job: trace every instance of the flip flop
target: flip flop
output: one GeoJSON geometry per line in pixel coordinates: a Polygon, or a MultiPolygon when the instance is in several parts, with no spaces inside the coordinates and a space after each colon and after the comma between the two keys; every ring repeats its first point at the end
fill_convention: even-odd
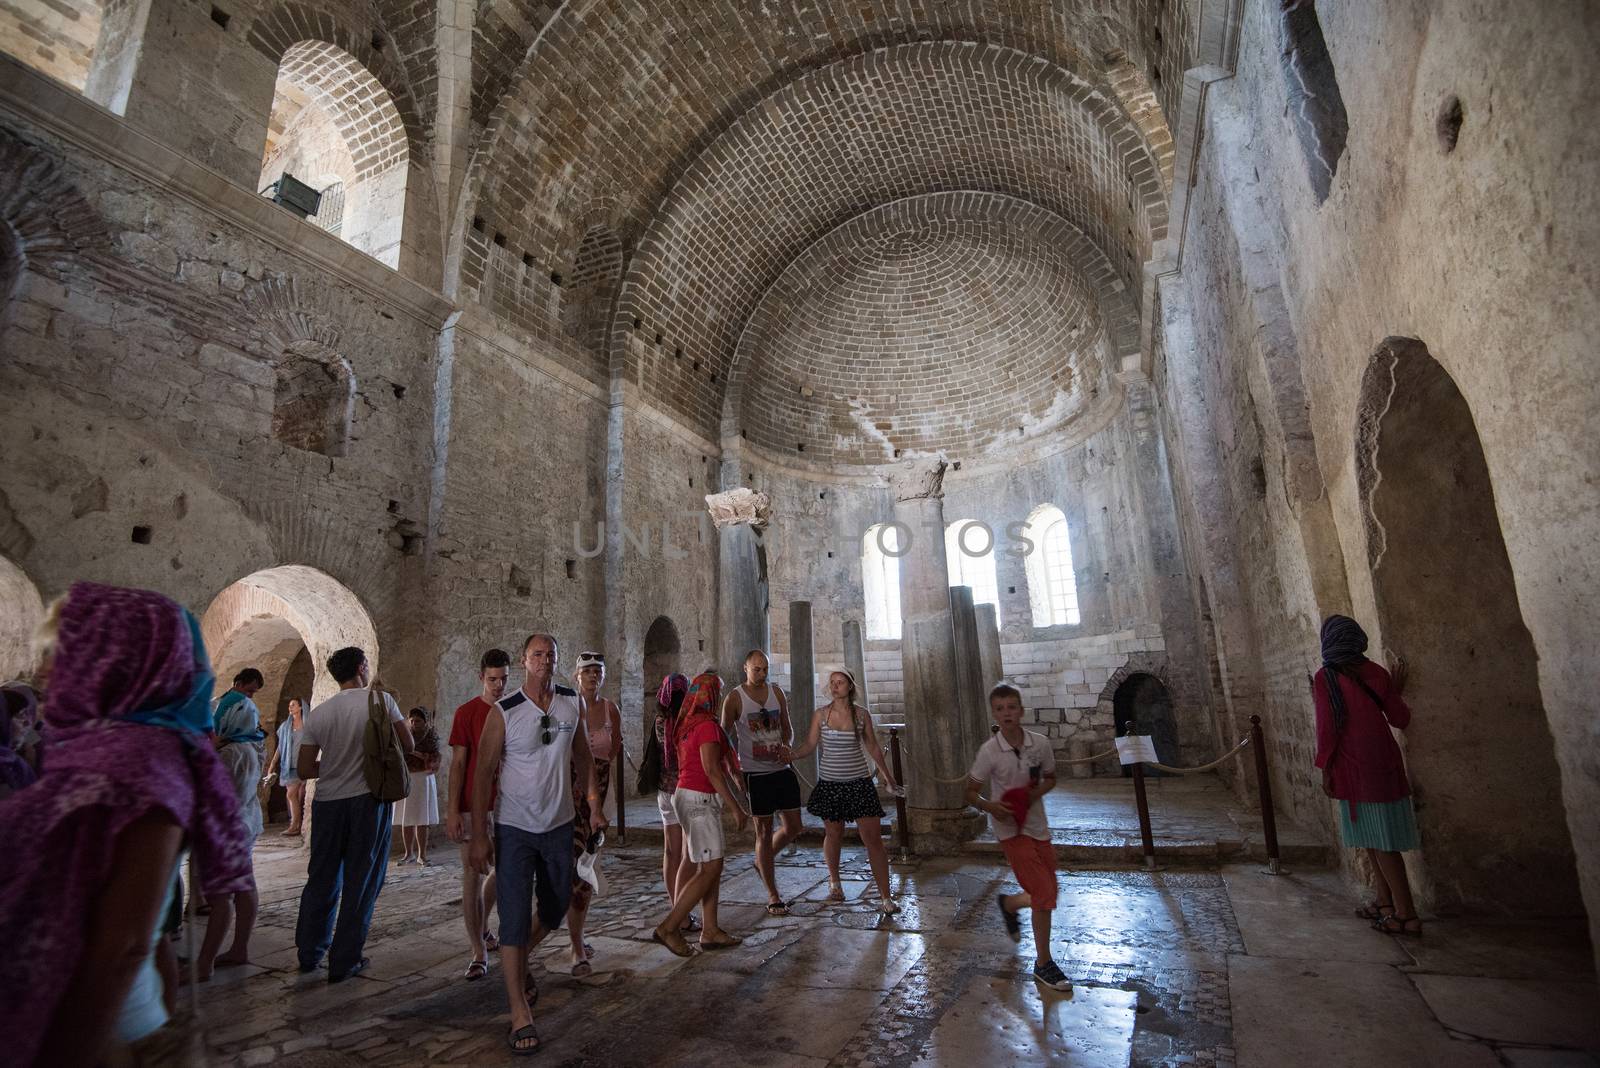
{"type": "Polygon", "coordinates": [[[473,960],[469,964],[464,976],[467,981],[476,981],[486,977],[488,972],[488,966],[486,961],[473,960]]]}
{"type": "Polygon", "coordinates": [[[592,965],[587,960],[574,964],[571,969],[571,973],[574,977],[581,978],[589,976],[593,971],[592,965]]]}
{"type": "Polygon", "coordinates": [[[700,931],[703,928],[697,918],[691,913],[684,923],[680,928],[680,931],[695,933],[700,931]]]}
{"type": "Polygon", "coordinates": [[[482,941],[487,952],[496,952],[500,948],[498,939],[492,932],[485,930],[482,935],[482,941]]]}
{"type": "Polygon", "coordinates": [[[512,1031],[507,1037],[507,1046],[514,1055],[522,1056],[537,1053],[542,1044],[534,1025],[530,1024],[512,1031]],[[531,1041],[532,1045],[521,1045],[531,1041]]]}
{"type": "Polygon", "coordinates": [[[720,950],[735,947],[743,943],[743,938],[736,936],[726,935],[724,939],[713,941],[709,941],[702,937],[699,941],[700,947],[705,950],[720,950]]]}
{"type": "Polygon", "coordinates": [[[768,915],[776,917],[786,916],[790,914],[790,905],[782,900],[775,902],[769,902],[766,906],[766,911],[768,915]]]}
{"type": "Polygon", "coordinates": [[[845,895],[841,886],[833,886],[825,900],[830,903],[841,903],[846,900],[845,895]]]}

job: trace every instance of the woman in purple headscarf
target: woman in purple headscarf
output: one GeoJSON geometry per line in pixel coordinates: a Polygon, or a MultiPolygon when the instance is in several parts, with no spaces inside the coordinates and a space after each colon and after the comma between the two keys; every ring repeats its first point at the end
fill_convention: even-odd
{"type": "Polygon", "coordinates": [[[232,785],[209,740],[212,676],[196,619],[173,601],[151,592],[77,582],[53,607],[41,633],[51,682],[42,714],[51,738],[49,759],[39,782],[0,804],[0,941],[1,1040],[8,1062],[23,1065],[100,1064],[114,1046],[154,1041],[169,1018],[151,956],[156,930],[174,888],[179,851],[186,843],[194,852],[209,896],[245,890],[251,885],[249,851],[232,785]]]}

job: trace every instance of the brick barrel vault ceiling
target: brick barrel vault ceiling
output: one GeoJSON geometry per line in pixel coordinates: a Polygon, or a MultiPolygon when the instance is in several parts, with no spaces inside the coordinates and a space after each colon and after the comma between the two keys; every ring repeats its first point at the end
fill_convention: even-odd
{"type": "Polygon", "coordinates": [[[715,434],[725,379],[741,332],[763,294],[801,252],[833,228],[884,203],[931,192],[969,190],[1003,194],[1039,205],[1075,226],[1115,269],[1110,286],[1135,295],[1140,265],[1166,230],[1165,197],[1156,165],[1108,99],[1053,64],[1006,49],[938,42],[862,54],[806,75],[753,108],[704,152],[674,189],[641,239],[620,293],[611,339],[613,364],[701,432],[715,434]]]}
{"type": "MultiPolygon", "coordinates": [[[[1108,64],[1130,62],[1145,74],[1168,68],[1157,108],[1138,122],[1158,153],[1171,153],[1166,125],[1192,48],[1189,10],[1198,0],[813,0],[803,3],[742,0],[569,0],[547,17],[554,0],[476,0],[473,124],[487,126],[475,150],[457,225],[478,216],[513,249],[552,269],[568,269],[586,226],[602,220],[631,248],[669,189],[707,145],[752,106],[808,71],[856,54],[901,43],[934,40],[981,42],[1037,55],[1102,86],[1108,64]],[[521,47],[527,51],[509,78],[506,66],[521,47]]],[[[467,255],[461,268],[466,289],[476,288],[484,263],[467,255]]],[[[1143,112],[1142,101],[1128,100],[1126,106],[1143,112]]]]}
{"type": "MultiPolygon", "coordinates": [[[[1008,197],[948,192],[896,202],[850,220],[807,249],[765,294],[742,338],[730,382],[724,430],[777,457],[811,464],[890,463],[900,456],[943,450],[954,459],[972,459],[1064,428],[1106,389],[1113,350],[1099,306],[1104,299],[1123,321],[1128,302],[1105,290],[1108,268],[1073,226],[1042,208],[1008,197]]],[[[650,380],[644,386],[651,395],[671,386],[650,380]]]]}

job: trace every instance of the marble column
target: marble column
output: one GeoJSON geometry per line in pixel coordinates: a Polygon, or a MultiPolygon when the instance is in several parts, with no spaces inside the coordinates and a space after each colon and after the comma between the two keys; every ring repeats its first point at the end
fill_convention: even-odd
{"type": "Polygon", "coordinates": [[[718,537],[720,577],[718,600],[718,625],[717,662],[719,673],[730,686],[743,682],[743,662],[749,650],[770,648],[770,606],[763,536],[770,518],[770,502],[766,494],[740,487],[705,497],[718,537]]]}
{"type": "Polygon", "coordinates": [[[1004,672],[997,607],[986,603],[975,606],[975,614],[979,647],[980,673],[983,683],[984,698],[987,703],[987,693],[994,685],[1004,679],[1004,672]]]}
{"type": "Polygon", "coordinates": [[[947,465],[943,458],[907,462],[889,475],[898,532],[902,623],[902,660],[905,695],[906,740],[909,817],[916,847],[947,845],[976,835],[979,824],[975,814],[967,811],[964,804],[964,772],[971,763],[957,711],[961,699],[945,552],[942,483],[947,465]]]}
{"type": "Polygon", "coordinates": [[[842,632],[845,667],[855,676],[859,703],[871,709],[865,665],[862,622],[853,620],[845,620],[842,625],[842,632]]]}
{"type": "Polygon", "coordinates": [[[972,590],[969,586],[957,586],[950,589],[951,610],[956,656],[957,686],[959,697],[952,710],[958,719],[963,742],[963,749],[970,757],[989,736],[988,725],[990,721],[985,697],[987,690],[983,677],[979,636],[972,590]]]}
{"type": "MultiPolygon", "coordinates": [[[[815,670],[811,603],[806,601],[792,601],[789,605],[791,679],[789,693],[789,713],[796,740],[803,741],[808,737],[814,712],[818,704],[814,681],[815,670]]],[[[816,781],[816,754],[795,762],[796,768],[804,778],[812,782],[816,781]]]]}

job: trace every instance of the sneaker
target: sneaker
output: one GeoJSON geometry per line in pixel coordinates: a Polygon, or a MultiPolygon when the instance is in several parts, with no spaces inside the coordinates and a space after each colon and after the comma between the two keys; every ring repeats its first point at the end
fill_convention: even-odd
{"type": "Polygon", "coordinates": [[[1016,913],[1005,908],[1002,897],[997,897],[996,902],[1004,924],[1007,935],[1013,943],[1020,943],[1021,937],[1021,928],[1019,919],[1016,913]]]}
{"type": "Polygon", "coordinates": [[[1033,972],[1033,976],[1038,983],[1050,989],[1067,993],[1072,991],[1072,984],[1052,959],[1037,964],[1033,972]]]}
{"type": "Polygon", "coordinates": [[[328,980],[329,984],[338,983],[358,975],[367,969],[371,963],[369,958],[362,957],[357,963],[344,973],[337,975],[330,973],[328,980]]]}

